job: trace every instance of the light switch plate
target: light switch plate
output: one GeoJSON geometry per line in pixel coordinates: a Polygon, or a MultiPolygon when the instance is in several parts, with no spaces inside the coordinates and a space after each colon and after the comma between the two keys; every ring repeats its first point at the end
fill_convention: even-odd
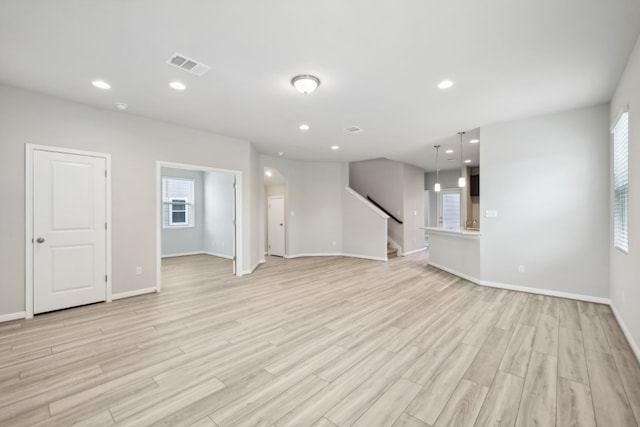
{"type": "Polygon", "coordinates": [[[488,218],[494,218],[498,216],[498,214],[497,210],[486,210],[485,212],[485,216],[488,218]]]}

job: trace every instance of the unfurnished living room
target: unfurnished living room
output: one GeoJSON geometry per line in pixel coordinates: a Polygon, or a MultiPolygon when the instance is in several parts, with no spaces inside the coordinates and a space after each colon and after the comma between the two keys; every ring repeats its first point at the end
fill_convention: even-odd
{"type": "Polygon", "coordinates": [[[324,427],[574,426],[639,427],[640,421],[640,0],[340,1],[0,0],[0,199],[5,203],[0,224],[0,426],[207,426],[324,427]]]}

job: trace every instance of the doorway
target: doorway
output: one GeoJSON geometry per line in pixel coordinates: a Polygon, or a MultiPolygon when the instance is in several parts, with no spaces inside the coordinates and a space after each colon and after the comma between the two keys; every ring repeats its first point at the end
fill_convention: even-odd
{"type": "Polygon", "coordinates": [[[156,288],[160,291],[163,259],[197,255],[204,259],[209,258],[218,265],[227,265],[228,271],[237,276],[242,276],[241,249],[242,245],[241,212],[241,175],[239,171],[219,169],[201,166],[158,161],[157,166],[157,272],[158,281],[156,288]]]}
{"type": "Polygon", "coordinates": [[[284,200],[284,196],[276,196],[274,197],[268,197],[268,204],[267,208],[268,224],[268,254],[272,256],[279,256],[284,257],[285,253],[285,232],[284,225],[285,219],[284,200]]]}
{"type": "Polygon", "coordinates": [[[438,226],[446,230],[461,230],[462,218],[461,211],[462,207],[461,198],[461,190],[457,188],[455,189],[444,189],[438,193],[438,226]]]}
{"type": "Polygon", "coordinates": [[[99,302],[111,300],[110,177],[110,156],[105,154],[26,144],[26,281],[25,314],[28,319],[35,314],[99,302]]]}

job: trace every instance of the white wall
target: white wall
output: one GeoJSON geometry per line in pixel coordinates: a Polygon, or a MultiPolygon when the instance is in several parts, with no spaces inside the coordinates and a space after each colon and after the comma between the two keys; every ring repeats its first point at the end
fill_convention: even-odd
{"type": "Polygon", "coordinates": [[[593,107],[483,127],[480,160],[482,169],[481,192],[481,229],[482,279],[486,281],[580,295],[607,298],[609,274],[609,202],[609,113],[608,104],[593,107]],[[497,218],[484,218],[484,210],[498,210],[497,218]],[[525,273],[518,273],[518,265],[525,265],[525,273]]]}
{"type": "Polygon", "coordinates": [[[359,194],[347,186],[343,192],[342,210],[343,224],[342,222],[343,253],[354,256],[383,260],[387,260],[387,232],[388,216],[371,204],[359,194]]]}
{"type": "Polygon", "coordinates": [[[204,219],[203,242],[203,251],[209,254],[229,258],[233,257],[233,237],[234,227],[233,223],[234,215],[234,191],[233,187],[234,175],[230,173],[209,171],[204,173],[204,219]]]}
{"type": "Polygon", "coordinates": [[[24,176],[25,143],[29,143],[108,153],[112,156],[112,190],[113,294],[156,287],[156,213],[158,208],[156,190],[156,160],[238,170],[247,184],[242,199],[244,228],[242,260],[245,266],[258,262],[258,236],[251,233],[251,222],[257,223],[257,209],[251,210],[250,199],[256,189],[250,186],[251,179],[256,178],[257,168],[251,169],[250,153],[255,151],[249,142],[110,110],[103,110],[6,86],[0,86],[0,180],[3,184],[0,188],[0,198],[11,202],[12,209],[3,213],[3,220],[0,224],[0,257],[2,276],[0,291],[0,315],[25,311],[24,290],[25,247],[24,176]],[[142,266],[143,275],[135,275],[136,266],[142,266]]]}
{"type": "MultiPolygon", "coordinates": [[[[403,184],[404,180],[402,163],[382,158],[349,163],[349,186],[364,197],[369,196],[399,220],[403,221],[405,216],[403,200],[403,184]]],[[[389,237],[402,248],[404,248],[404,237],[402,225],[390,218],[388,226],[389,237]]]]}
{"type": "MultiPolygon", "coordinates": [[[[260,155],[259,171],[263,171],[265,167],[275,168],[281,173],[287,183],[286,216],[286,255],[292,257],[313,254],[329,254],[342,253],[342,191],[345,180],[341,163],[333,162],[303,162],[265,155],[260,155]]],[[[265,248],[265,237],[266,217],[265,204],[261,203],[259,216],[260,224],[261,248],[265,248]]],[[[260,201],[265,199],[264,174],[261,174],[262,180],[260,201]]]]}
{"type": "Polygon", "coordinates": [[[162,177],[172,177],[193,179],[194,183],[194,216],[193,227],[163,228],[161,234],[161,252],[163,257],[168,256],[193,253],[199,253],[203,251],[203,238],[205,227],[203,176],[203,172],[197,171],[168,168],[161,168],[161,173],[162,177]]]}
{"type": "Polygon", "coordinates": [[[411,253],[424,249],[424,230],[420,227],[424,227],[424,170],[420,168],[407,164],[403,164],[403,210],[405,213],[403,227],[403,238],[404,244],[403,249],[403,253],[411,253]]]}
{"type": "MultiPolygon", "coordinates": [[[[640,77],[640,38],[631,56],[613,97],[610,110],[610,126],[614,125],[618,115],[623,107],[628,106],[629,114],[629,202],[628,210],[629,226],[629,253],[625,254],[614,248],[612,239],[608,244],[611,267],[610,283],[612,304],[615,308],[630,335],[635,343],[636,354],[640,357],[638,350],[640,343],[640,286],[639,280],[640,276],[640,77]]],[[[611,189],[611,201],[614,193],[611,189]]],[[[612,172],[608,175],[612,177],[612,172]]]]}

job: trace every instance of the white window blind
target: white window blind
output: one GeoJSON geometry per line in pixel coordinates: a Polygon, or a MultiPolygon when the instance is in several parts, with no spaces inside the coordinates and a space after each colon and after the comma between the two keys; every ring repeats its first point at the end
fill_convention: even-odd
{"type": "Polygon", "coordinates": [[[182,227],[194,227],[194,181],[191,179],[162,177],[162,210],[163,228],[182,227]]]}
{"type": "Polygon", "coordinates": [[[613,129],[613,159],[614,181],[614,246],[625,252],[628,252],[628,204],[629,190],[628,167],[628,112],[624,112],[613,129]]]}

